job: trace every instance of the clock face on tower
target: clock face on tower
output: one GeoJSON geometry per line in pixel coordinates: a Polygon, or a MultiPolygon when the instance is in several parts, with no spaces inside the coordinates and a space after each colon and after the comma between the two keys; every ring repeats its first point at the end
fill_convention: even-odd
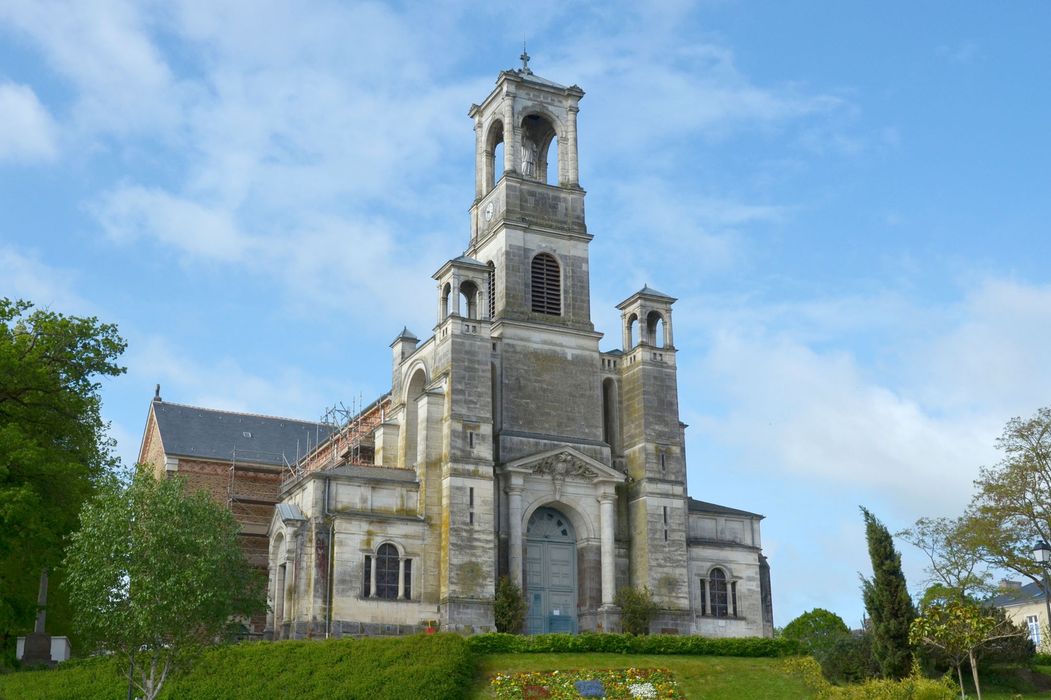
{"type": "Polygon", "coordinates": [[[491,221],[494,215],[494,204],[491,200],[485,208],[484,212],[484,216],[486,221],[491,221]]]}

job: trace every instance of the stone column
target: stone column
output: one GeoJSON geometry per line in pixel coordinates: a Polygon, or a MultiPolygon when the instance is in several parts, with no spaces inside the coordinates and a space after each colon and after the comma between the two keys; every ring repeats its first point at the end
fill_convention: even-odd
{"type": "Polygon", "coordinates": [[[377,598],[376,584],[378,563],[377,557],[373,554],[370,555],[371,562],[370,571],[370,589],[369,598],[377,598]]]}
{"type": "Polygon", "coordinates": [[[279,629],[281,625],[285,622],[286,568],[286,564],[282,563],[276,567],[274,601],[274,626],[279,629]]]}
{"type": "Polygon", "coordinates": [[[486,173],[487,159],[483,141],[482,124],[480,116],[475,116],[475,123],[476,151],[476,201],[480,199],[484,195],[487,175],[486,173]]]}
{"type": "Polygon", "coordinates": [[[405,563],[405,558],[400,556],[399,561],[398,578],[397,599],[404,599],[404,585],[405,563]]]}
{"type": "Polygon", "coordinates": [[[522,496],[523,486],[516,484],[508,486],[509,502],[510,536],[508,557],[510,580],[522,589],[523,584],[522,577],[522,496]]]}
{"type": "Polygon", "coordinates": [[[567,111],[569,124],[567,138],[567,152],[566,154],[568,185],[579,185],[579,179],[577,139],[577,115],[579,108],[575,106],[570,106],[567,111]]]}
{"type": "Polygon", "coordinates": [[[615,558],[614,539],[615,493],[605,492],[600,497],[601,559],[602,584],[601,588],[602,606],[610,606],[614,605],[615,587],[615,558]]]}
{"type": "Polygon", "coordinates": [[[517,160],[520,155],[519,151],[520,147],[519,129],[515,124],[513,105],[514,99],[513,95],[508,94],[504,96],[503,113],[504,143],[504,173],[518,173],[517,160]]]}

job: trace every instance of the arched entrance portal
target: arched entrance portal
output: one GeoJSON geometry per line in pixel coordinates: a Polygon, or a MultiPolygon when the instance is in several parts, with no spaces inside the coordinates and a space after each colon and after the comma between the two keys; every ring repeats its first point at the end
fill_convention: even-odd
{"type": "Polygon", "coordinates": [[[528,608],[526,623],[526,633],[531,634],[554,632],[577,632],[577,601],[576,536],[569,519],[553,508],[541,507],[536,510],[529,519],[526,532],[525,591],[528,608]]]}

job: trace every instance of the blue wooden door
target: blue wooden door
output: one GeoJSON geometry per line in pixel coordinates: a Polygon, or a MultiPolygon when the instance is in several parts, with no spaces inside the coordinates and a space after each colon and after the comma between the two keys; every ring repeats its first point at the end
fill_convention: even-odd
{"type": "Polygon", "coordinates": [[[526,632],[530,634],[553,632],[577,632],[577,584],[575,535],[568,519],[556,510],[549,508],[539,508],[532,516],[527,527],[525,566],[525,581],[526,599],[529,606],[526,621],[526,632]]]}

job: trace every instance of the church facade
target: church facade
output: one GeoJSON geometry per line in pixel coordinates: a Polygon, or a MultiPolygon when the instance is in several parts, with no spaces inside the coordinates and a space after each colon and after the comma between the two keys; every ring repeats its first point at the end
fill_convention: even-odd
{"type": "MultiPolygon", "coordinates": [[[[268,574],[271,609],[264,627],[273,638],[411,633],[432,625],[468,633],[494,630],[493,599],[498,578],[507,576],[522,588],[528,607],[526,633],[620,629],[615,594],[622,586],[648,587],[660,607],[651,631],[716,636],[770,636],[773,629],[769,569],[762,553],[758,514],[692,499],[687,494],[684,426],[679,419],[672,307],[676,299],[645,286],[620,303],[621,347],[603,351],[590,317],[589,235],[578,171],[576,114],[584,91],[535,76],[524,61],[522,69],[501,72],[491,93],[470,111],[476,138],[476,187],[466,251],[435,271],[436,326],[422,342],[406,329],[393,342],[391,391],[338,426],[283,421],[285,445],[272,445],[286,456],[296,435],[296,459],[254,461],[243,447],[241,470],[257,490],[253,513],[257,550],[268,574]],[[313,429],[316,438],[306,451],[298,440],[313,429]]],[[[151,407],[142,457],[160,470],[191,472],[206,457],[221,467],[228,459],[223,430],[238,444],[251,439],[243,421],[282,421],[166,404],[157,397],[151,407]],[[187,418],[176,428],[172,416],[195,412],[200,421],[225,424],[208,435],[211,446],[192,456],[177,452],[195,441],[187,418]]],[[[229,503],[235,508],[238,470],[230,470],[229,503]]]]}

